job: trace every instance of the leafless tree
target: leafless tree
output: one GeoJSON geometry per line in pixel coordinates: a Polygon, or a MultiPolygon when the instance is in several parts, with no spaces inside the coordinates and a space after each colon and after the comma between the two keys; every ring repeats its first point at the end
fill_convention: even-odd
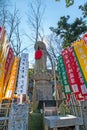
{"type": "Polygon", "coordinates": [[[9,0],[0,0],[0,9],[4,6],[6,6],[9,0]]]}
{"type": "Polygon", "coordinates": [[[44,35],[44,30],[43,32],[42,25],[42,21],[45,9],[45,6],[42,2],[42,0],[33,0],[29,5],[29,11],[27,15],[28,17],[28,23],[30,27],[30,30],[32,30],[32,34],[31,38],[28,36],[34,43],[38,41],[39,40],[43,40],[43,36],[41,35],[44,35]],[[41,30],[43,33],[43,34],[41,34],[41,30]]]}
{"type": "Polygon", "coordinates": [[[20,55],[20,53],[21,53],[27,48],[23,48],[21,51],[22,40],[20,39],[22,38],[20,34],[19,27],[20,29],[20,22],[21,18],[19,16],[19,10],[17,10],[15,6],[13,13],[9,12],[7,8],[5,8],[5,5],[0,12],[1,17],[0,18],[0,24],[1,26],[6,28],[7,35],[8,39],[8,41],[11,45],[14,51],[15,55],[20,55]]]}
{"type": "Polygon", "coordinates": [[[9,33],[8,38],[10,43],[12,36],[14,33],[17,27],[17,29],[18,29],[20,22],[20,18],[18,14],[19,12],[20,11],[16,9],[16,6],[12,15],[12,13],[9,13],[7,24],[8,24],[10,29],[9,28],[9,33]]]}
{"type": "Polygon", "coordinates": [[[3,6],[0,11],[0,26],[5,27],[5,25],[7,21],[8,15],[8,11],[6,7],[7,6],[3,6]]]}
{"type": "Polygon", "coordinates": [[[17,27],[15,29],[14,33],[14,37],[10,39],[12,40],[10,41],[13,49],[16,56],[20,56],[21,53],[25,50],[27,50],[27,47],[26,47],[22,49],[21,48],[22,42],[22,38],[21,40],[22,35],[20,35],[19,25],[17,25],[17,27]]]}
{"type": "Polygon", "coordinates": [[[53,33],[46,38],[47,45],[47,49],[51,57],[54,61],[53,62],[55,61],[56,62],[58,58],[58,56],[61,52],[61,48],[62,50],[61,46],[61,42],[60,38],[57,37],[59,36],[57,36],[53,33]]]}

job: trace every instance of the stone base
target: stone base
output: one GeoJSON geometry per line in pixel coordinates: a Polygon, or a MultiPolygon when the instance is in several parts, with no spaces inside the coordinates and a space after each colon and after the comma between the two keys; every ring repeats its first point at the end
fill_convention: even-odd
{"type": "Polygon", "coordinates": [[[53,99],[52,92],[52,85],[51,85],[48,83],[42,83],[44,84],[39,83],[37,84],[36,85],[36,101],[45,100],[52,100],[53,99]]]}

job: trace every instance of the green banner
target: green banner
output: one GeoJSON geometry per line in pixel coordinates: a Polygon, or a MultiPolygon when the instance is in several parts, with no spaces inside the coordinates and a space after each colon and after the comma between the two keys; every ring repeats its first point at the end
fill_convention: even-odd
{"type": "Polygon", "coordinates": [[[72,92],[69,84],[67,75],[64,63],[62,55],[61,54],[58,58],[58,63],[57,68],[59,76],[59,79],[61,83],[63,88],[63,92],[66,94],[71,94],[71,92],[72,92]]]}

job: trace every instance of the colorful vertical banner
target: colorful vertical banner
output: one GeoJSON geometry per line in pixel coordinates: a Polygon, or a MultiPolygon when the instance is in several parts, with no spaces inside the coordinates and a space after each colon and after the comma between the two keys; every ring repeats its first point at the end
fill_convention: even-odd
{"type": "Polygon", "coordinates": [[[28,82],[28,65],[29,67],[28,60],[28,54],[26,53],[22,53],[20,63],[19,72],[18,79],[17,90],[17,94],[20,95],[27,94],[28,82]]]}
{"type": "Polygon", "coordinates": [[[86,96],[87,94],[87,90],[85,85],[84,82],[80,69],[80,68],[77,61],[73,48],[68,48],[68,51],[70,59],[72,66],[74,74],[78,87],[81,94],[81,95],[86,96]]]}
{"type": "Polygon", "coordinates": [[[11,47],[8,47],[8,51],[5,65],[5,69],[4,82],[4,92],[6,87],[6,86],[9,79],[10,74],[11,70],[14,57],[14,53],[11,47]]]}
{"type": "Polygon", "coordinates": [[[15,56],[14,61],[12,68],[10,77],[7,87],[6,91],[5,96],[4,98],[12,100],[13,96],[14,98],[14,93],[16,85],[18,72],[19,60],[19,59],[20,58],[16,57],[15,56]]]}
{"type": "Polygon", "coordinates": [[[3,89],[4,85],[4,77],[5,69],[6,55],[6,50],[7,44],[5,32],[4,28],[0,27],[0,103],[2,100],[3,95],[3,91],[4,87],[3,89]]]}
{"type": "MultiPolygon", "coordinates": [[[[66,49],[62,51],[62,55],[63,57],[66,70],[69,82],[69,83],[71,87],[73,92],[76,94],[80,93],[77,82],[77,78],[76,80],[77,77],[75,76],[75,72],[74,72],[71,60],[70,55],[68,49],[66,49]]],[[[74,59],[73,60],[74,62],[74,59]]]]}
{"type": "MultiPolygon", "coordinates": [[[[2,60],[2,57],[0,57],[0,103],[2,100],[3,95],[3,91],[4,79],[5,67],[5,60],[6,59],[2,60]]],[[[0,53],[1,55],[1,50],[0,53]]]]}
{"type": "Polygon", "coordinates": [[[73,44],[74,49],[76,56],[78,60],[78,61],[81,71],[83,78],[87,89],[87,49],[85,43],[83,39],[80,39],[80,40],[74,43],[73,44]]]}
{"type": "Polygon", "coordinates": [[[3,61],[6,57],[7,55],[7,49],[8,43],[7,39],[6,32],[5,28],[0,27],[0,49],[2,50],[2,54],[1,55],[3,61]]]}
{"type": "Polygon", "coordinates": [[[61,54],[58,58],[58,66],[57,67],[60,79],[63,89],[64,93],[66,94],[70,94],[72,92],[70,88],[68,80],[66,71],[65,67],[62,56],[61,54]]]}

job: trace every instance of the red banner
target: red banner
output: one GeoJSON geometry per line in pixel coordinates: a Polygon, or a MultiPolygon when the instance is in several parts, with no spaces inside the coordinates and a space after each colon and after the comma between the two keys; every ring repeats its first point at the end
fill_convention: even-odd
{"type": "Polygon", "coordinates": [[[76,78],[79,90],[81,92],[82,96],[86,96],[87,94],[87,89],[84,83],[84,81],[82,75],[80,71],[80,69],[77,62],[73,49],[74,48],[70,48],[67,50],[69,50],[71,61],[74,73],[75,74],[75,78],[76,78]],[[74,59],[74,60],[73,61],[73,59],[74,59]]]}
{"type": "Polygon", "coordinates": [[[4,90],[5,90],[7,83],[9,79],[9,75],[11,71],[12,64],[14,55],[14,53],[11,47],[9,47],[7,56],[5,66],[5,70],[4,83],[4,90]]]}
{"type": "Polygon", "coordinates": [[[79,99],[84,99],[85,97],[84,96],[87,96],[87,89],[84,83],[81,72],[80,73],[80,69],[76,60],[75,54],[74,53],[73,48],[68,48],[67,50],[66,48],[66,52],[67,53],[63,52],[64,55],[64,53],[68,55],[65,56],[68,57],[68,60],[65,59],[66,68],[68,76],[69,81],[73,91],[76,95],[78,95],[77,97],[79,101],[79,99]],[[82,95],[83,96],[79,96],[78,94],[82,95]],[[74,81],[74,84],[71,82],[74,81]],[[72,68],[71,70],[69,69],[72,68]],[[71,76],[72,74],[72,78],[71,76]],[[82,98],[79,98],[80,97],[82,98]]]}
{"type": "Polygon", "coordinates": [[[67,48],[69,49],[64,49],[66,50],[62,51],[62,55],[64,60],[65,65],[68,78],[70,85],[72,89],[75,94],[79,94],[80,92],[79,88],[78,87],[77,81],[76,72],[74,70],[74,64],[75,58],[73,57],[71,57],[71,52],[70,54],[71,50],[68,50],[71,48],[67,48]]]}

